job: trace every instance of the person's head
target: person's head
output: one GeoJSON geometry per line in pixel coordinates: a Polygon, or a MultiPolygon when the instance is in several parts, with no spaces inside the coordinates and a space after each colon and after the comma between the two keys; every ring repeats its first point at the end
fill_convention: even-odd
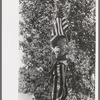
{"type": "Polygon", "coordinates": [[[59,38],[59,39],[56,44],[56,45],[60,47],[64,47],[68,44],[67,43],[66,37],[63,37],[59,38]]]}
{"type": "Polygon", "coordinates": [[[57,46],[63,46],[67,45],[69,41],[68,37],[64,36],[55,36],[50,40],[53,48],[57,46]]]}
{"type": "Polygon", "coordinates": [[[54,48],[55,46],[59,46],[61,48],[67,47],[66,46],[68,43],[68,39],[64,36],[59,36],[57,40],[55,42],[54,48]]]}

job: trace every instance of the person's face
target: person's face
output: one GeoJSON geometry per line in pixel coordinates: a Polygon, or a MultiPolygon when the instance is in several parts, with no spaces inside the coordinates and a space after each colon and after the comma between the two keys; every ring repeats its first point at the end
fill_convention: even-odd
{"type": "Polygon", "coordinates": [[[64,48],[66,45],[66,39],[64,38],[63,38],[59,39],[59,41],[57,43],[58,46],[62,48],[64,48]]]}

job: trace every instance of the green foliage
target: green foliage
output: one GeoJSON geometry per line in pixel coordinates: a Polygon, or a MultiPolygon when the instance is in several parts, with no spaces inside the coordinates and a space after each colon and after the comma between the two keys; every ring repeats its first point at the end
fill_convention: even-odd
{"type": "MultiPolygon", "coordinates": [[[[51,65],[51,53],[50,42],[52,26],[52,17],[54,13],[55,12],[53,8],[54,6],[53,0],[19,0],[19,4],[20,10],[19,14],[21,15],[21,19],[22,19],[19,23],[20,26],[19,35],[23,37],[23,41],[20,41],[20,48],[23,52],[24,53],[22,62],[26,65],[25,66],[19,69],[19,92],[30,93],[34,93],[35,96],[37,100],[51,100],[52,84],[50,81],[50,77],[46,72],[50,71],[51,65]]],[[[71,63],[70,62],[68,70],[66,74],[66,79],[68,87],[69,94],[67,98],[67,100],[76,100],[80,99],[87,100],[88,96],[90,96],[91,100],[94,100],[94,80],[91,76],[95,75],[95,1],[93,0],[68,0],[70,1],[64,0],[70,4],[70,9],[69,14],[65,13],[67,12],[67,5],[65,5],[65,9],[64,11],[65,15],[68,15],[68,25],[69,25],[67,33],[69,35],[71,39],[69,43],[70,51],[68,55],[68,56],[74,63],[75,64],[71,63]],[[72,74],[72,70],[74,70],[73,72],[72,74]]]]}

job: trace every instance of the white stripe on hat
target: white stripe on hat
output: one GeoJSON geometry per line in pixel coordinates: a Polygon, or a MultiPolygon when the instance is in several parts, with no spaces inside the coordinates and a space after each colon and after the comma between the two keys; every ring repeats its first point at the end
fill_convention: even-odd
{"type": "Polygon", "coordinates": [[[60,17],[60,25],[61,31],[61,35],[64,35],[62,27],[62,21],[60,17]]]}
{"type": "Polygon", "coordinates": [[[59,18],[57,17],[54,23],[54,25],[52,35],[60,35],[58,36],[64,35],[64,33],[67,29],[68,28],[68,24],[65,17],[61,18],[59,18]]]}
{"type": "Polygon", "coordinates": [[[68,26],[66,23],[63,28],[64,31],[68,26]]]}
{"type": "Polygon", "coordinates": [[[59,19],[61,18],[57,18],[57,24],[58,28],[57,26],[58,30],[57,28],[58,31],[58,35],[62,35],[60,33],[60,26],[59,19]]]}
{"type": "Polygon", "coordinates": [[[56,34],[57,35],[58,35],[57,26],[56,25],[56,21],[54,24],[54,30],[56,34]]]}

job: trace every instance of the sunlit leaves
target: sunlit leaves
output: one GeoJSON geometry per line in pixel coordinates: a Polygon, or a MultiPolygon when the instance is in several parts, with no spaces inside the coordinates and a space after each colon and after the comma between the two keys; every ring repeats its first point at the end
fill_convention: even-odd
{"type": "MultiPolygon", "coordinates": [[[[51,66],[51,53],[50,42],[52,26],[52,20],[54,15],[56,11],[53,7],[54,7],[54,1],[52,0],[20,0],[19,3],[20,4],[19,9],[20,7],[19,13],[21,17],[19,24],[20,25],[19,30],[20,36],[24,38],[18,43],[20,43],[20,47],[24,54],[23,57],[22,61],[25,65],[24,67],[19,70],[19,90],[20,92],[29,93],[34,93],[37,99],[38,100],[50,100],[51,98],[52,86],[49,75],[45,72],[47,72],[50,70],[51,66]]],[[[68,43],[69,51],[67,57],[71,59],[71,63],[70,64],[67,72],[66,73],[66,79],[68,87],[68,95],[67,100],[77,100],[78,97],[79,99],[80,100],[85,100],[89,99],[94,100],[94,89],[95,67],[95,34],[96,36],[95,27],[95,1],[93,0],[64,0],[62,1],[66,2],[64,8],[63,6],[64,13],[67,17],[68,24],[68,28],[67,33],[70,37],[71,38],[69,44],[68,43]],[[74,69],[73,74],[72,73],[72,69],[73,71],[74,69]],[[76,91],[75,89],[76,86],[76,91]]]]}

